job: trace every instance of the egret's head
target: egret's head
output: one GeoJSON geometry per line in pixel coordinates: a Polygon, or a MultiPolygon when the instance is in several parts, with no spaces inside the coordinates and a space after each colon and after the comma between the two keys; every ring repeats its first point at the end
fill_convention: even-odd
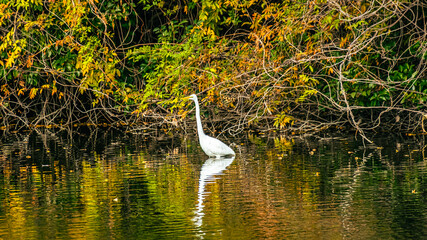
{"type": "Polygon", "coordinates": [[[194,94],[193,94],[188,97],[187,98],[187,99],[195,101],[197,101],[197,96],[194,94]]]}

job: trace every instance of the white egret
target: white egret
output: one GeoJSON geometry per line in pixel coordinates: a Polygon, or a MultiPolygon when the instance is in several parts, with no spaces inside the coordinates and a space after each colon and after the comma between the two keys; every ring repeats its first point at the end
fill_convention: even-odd
{"type": "Polygon", "coordinates": [[[203,151],[210,157],[220,158],[222,156],[228,156],[235,155],[235,152],[228,146],[221,141],[215,138],[206,135],[203,130],[201,122],[199,105],[197,97],[194,93],[187,98],[194,101],[195,102],[196,110],[196,116],[197,128],[199,140],[200,145],[203,151]]]}

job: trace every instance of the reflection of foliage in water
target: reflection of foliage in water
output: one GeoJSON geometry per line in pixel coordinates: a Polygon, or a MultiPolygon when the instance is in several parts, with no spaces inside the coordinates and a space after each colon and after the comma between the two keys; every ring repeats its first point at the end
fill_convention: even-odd
{"type": "MultiPolygon", "coordinates": [[[[368,239],[390,237],[415,238],[425,235],[425,230],[419,222],[425,218],[426,167],[424,158],[423,139],[416,141],[394,140],[398,144],[391,146],[390,140],[363,148],[360,144],[350,139],[299,140],[282,137],[253,136],[242,140],[241,152],[222,178],[208,185],[206,190],[211,193],[205,198],[203,229],[206,237],[241,238],[267,238],[282,237],[315,238],[320,236],[328,239],[343,238],[353,238],[353,233],[358,232],[358,237],[368,239]]],[[[0,227],[0,238],[38,238],[42,237],[95,239],[104,238],[132,238],[137,236],[146,239],[155,239],[173,237],[194,238],[191,218],[197,202],[198,176],[204,158],[194,138],[185,142],[161,138],[144,140],[143,136],[128,136],[115,132],[92,131],[91,134],[73,138],[36,135],[22,137],[20,141],[10,141],[0,146],[0,227]]]]}
{"type": "MultiPolygon", "coordinates": [[[[185,223],[184,207],[192,202],[192,195],[184,192],[192,190],[184,180],[189,176],[187,163],[181,160],[179,166],[163,165],[147,160],[150,156],[142,151],[135,155],[135,144],[127,145],[123,142],[119,142],[118,138],[127,141],[122,134],[112,133],[105,135],[99,130],[100,137],[94,137],[88,142],[86,136],[81,139],[74,138],[73,144],[62,145],[57,139],[49,139],[44,142],[38,137],[31,144],[3,145],[1,154],[4,165],[2,169],[3,185],[0,189],[0,199],[3,206],[7,206],[2,213],[2,226],[9,226],[5,229],[0,228],[0,236],[35,238],[39,235],[44,236],[65,236],[90,239],[97,239],[112,236],[123,238],[134,236],[150,236],[150,230],[159,226],[171,227],[177,222],[185,223]],[[66,152],[72,152],[73,157],[67,158],[66,152]],[[19,153],[24,160],[23,164],[19,162],[19,153]],[[105,144],[103,148],[99,147],[100,141],[105,144]]],[[[185,236],[185,228],[182,233],[185,236]]]]}

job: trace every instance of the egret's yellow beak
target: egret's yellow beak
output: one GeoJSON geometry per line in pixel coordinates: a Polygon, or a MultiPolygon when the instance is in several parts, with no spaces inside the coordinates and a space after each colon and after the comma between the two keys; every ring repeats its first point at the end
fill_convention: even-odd
{"type": "Polygon", "coordinates": [[[188,97],[183,97],[182,100],[187,101],[189,101],[191,97],[192,96],[186,96],[188,97]]]}
{"type": "Polygon", "coordinates": [[[188,100],[197,101],[197,96],[194,94],[191,95],[186,97],[181,98],[184,100],[188,100]]]}

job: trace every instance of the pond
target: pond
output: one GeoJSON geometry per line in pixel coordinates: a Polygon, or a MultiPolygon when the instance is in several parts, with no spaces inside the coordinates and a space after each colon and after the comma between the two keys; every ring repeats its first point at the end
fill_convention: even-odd
{"type": "Polygon", "coordinates": [[[71,133],[48,131],[11,133],[0,142],[0,239],[260,239],[420,239],[427,236],[427,206],[426,201],[427,173],[424,136],[389,136],[374,138],[375,144],[365,144],[353,135],[346,137],[321,136],[302,139],[275,135],[247,133],[239,138],[220,137],[225,143],[230,143],[237,154],[234,158],[209,159],[199,147],[195,133],[190,136],[171,136],[162,132],[133,134],[120,131],[95,128],[75,131],[71,133]]]}

